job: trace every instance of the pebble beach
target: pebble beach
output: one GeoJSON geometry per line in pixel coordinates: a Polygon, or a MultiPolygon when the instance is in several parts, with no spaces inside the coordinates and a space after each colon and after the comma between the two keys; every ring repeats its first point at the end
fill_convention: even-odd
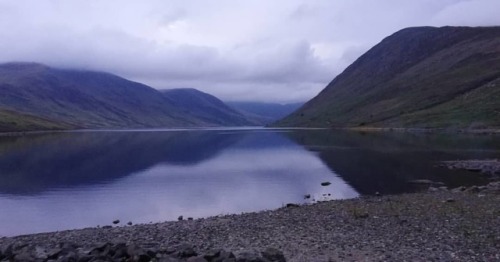
{"type": "Polygon", "coordinates": [[[118,226],[102,228],[91,228],[4,238],[0,239],[0,260],[75,261],[500,261],[500,182],[493,182],[486,186],[466,188],[448,189],[430,187],[427,192],[387,196],[376,196],[345,200],[336,200],[307,205],[284,207],[276,210],[152,224],[118,226]]]}

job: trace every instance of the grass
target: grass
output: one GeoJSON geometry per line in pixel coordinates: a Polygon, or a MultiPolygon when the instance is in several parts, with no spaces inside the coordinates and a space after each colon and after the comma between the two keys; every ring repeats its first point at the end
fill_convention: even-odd
{"type": "Polygon", "coordinates": [[[0,132],[20,132],[29,131],[52,130],[62,130],[76,128],[76,127],[68,124],[57,122],[50,120],[34,116],[4,109],[0,109],[0,132]]]}

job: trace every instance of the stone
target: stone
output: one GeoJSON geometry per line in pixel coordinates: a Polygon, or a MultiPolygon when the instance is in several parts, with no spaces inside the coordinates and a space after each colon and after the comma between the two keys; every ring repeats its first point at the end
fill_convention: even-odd
{"type": "Polygon", "coordinates": [[[134,224],[130,221],[126,224],[130,226],[134,224]]]}
{"type": "Polygon", "coordinates": [[[35,260],[27,250],[25,250],[15,255],[13,261],[33,261],[35,260]]]}
{"type": "Polygon", "coordinates": [[[433,181],[424,179],[418,179],[416,180],[412,180],[407,182],[411,184],[416,184],[429,185],[434,183],[433,181]]]}
{"type": "Polygon", "coordinates": [[[311,197],[311,195],[310,194],[306,194],[305,196],[304,194],[304,199],[310,199],[311,197]]]}
{"type": "Polygon", "coordinates": [[[439,189],[435,187],[430,186],[428,189],[428,192],[435,192],[439,191],[439,189]]]}
{"type": "Polygon", "coordinates": [[[56,248],[49,250],[47,253],[48,260],[49,259],[56,259],[63,250],[60,248],[56,248]]]}
{"type": "Polygon", "coordinates": [[[190,221],[195,220],[191,217],[188,217],[187,220],[190,221]]]}
{"type": "Polygon", "coordinates": [[[0,258],[5,259],[5,258],[7,259],[11,258],[14,254],[13,253],[13,244],[8,244],[10,245],[7,245],[0,247],[0,258]]]}
{"type": "Polygon", "coordinates": [[[236,261],[235,255],[231,252],[228,252],[224,250],[221,250],[218,256],[212,260],[210,261],[213,262],[225,262],[236,261]]]}
{"type": "Polygon", "coordinates": [[[178,217],[178,221],[182,221],[183,220],[183,216],[182,215],[178,217]]]}
{"type": "Polygon", "coordinates": [[[197,256],[195,257],[190,257],[185,261],[188,262],[207,262],[209,261],[205,259],[205,258],[201,256],[197,256]]]}
{"type": "Polygon", "coordinates": [[[467,188],[463,186],[461,186],[456,188],[455,188],[451,190],[453,193],[458,193],[463,191],[467,188]]]}
{"type": "Polygon", "coordinates": [[[113,246],[114,255],[113,256],[114,259],[123,258],[127,258],[129,257],[127,245],[124,243],[119,243],[113,246]]]}
{"type": "Polygon", "coordinates": [[[204,257],[206,260],[210,261],[220,256],[222,250],[211,250],[206,252],[205,251],[204,257]]]}
{"type": "Polygon", "coordinates": [[[455,202],[455,200],[451,198],[447,198],[449,199],[446,199],[445,203],[446,202],[448,203],[455,202]]]}
{"type": "Polygon", "coordinates": [[[258,253],[251,251],[244,251],[236,255],[236,261],[239,262],[266,262],[258,253]]]}
{"type": "Polygon", "coordinates": [[[177,253],[176,253],[178,257],[182,258],[186,258],[196,256],[198,255],[194,250],[192,246],[188,244],[182,244],[176,247],[177,253]]]}
{"type": "Polygon", "coordinates": [[[325,181],[327,182],[323,182],[322,181],[321,186],[327,186],[331,185],[331,182],[325,181]]]}
{"type": "Polygon", "coordinates": [[[35,246],[34,252],[35,258],[39,259],[43,259],[44,260],[48,258],[48,255],[46,249],[39,246],[35,246]]]}
{"type": "Polygon", "coordinates": [[[480,191],[478,187],[476,186],[472,186],[464,190],[464,192],[471,193],[478,193],[480,191]]]}
{"type": "Polygon", "coordinates": [[[261,252],[262,256],[266,259],[272,262],[285,262],[286,260],[283,254],[280,250],[273,248],[266,248],[265,250],[261,252]]]}
{"type": "Polygon", "coordinates": [[[121,221],[117,219],[117,220],[112,221],[113,224],[119,224],[120,222],[121,221]]]}
{"type": "Polygon", "coordinates": [[[297,204],[291,203],[286,204],[286,207],[289,208],[299,207],[299,205],[297,204]]]}

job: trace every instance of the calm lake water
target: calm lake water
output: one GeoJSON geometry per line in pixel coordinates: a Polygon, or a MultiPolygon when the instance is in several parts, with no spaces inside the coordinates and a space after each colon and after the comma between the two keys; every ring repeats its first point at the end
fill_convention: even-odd
{"type": "Polygon", "coordinates": [[[144,223],[176,220],[179,215],[196,218],[217,215],[279,208],[288,203],[303,203],[325,198],[342,199],[377,193],[394,194],[418,190],[406,181],[417,179],[429,179],[442,182],[451,187],[455,186],[487,183],[487,179],[476,173],[448,170],[437,166],[437,161],[463,159],[500,158],[500,137],[484,135],[401,133],[365,133],[322,130],[244,129],[214,129],[210,130],[162,130],[78,132],[28,135],[16,137],[0,137],[0,236],[109,225],[118,218],[123,225],[127,222],[144,223]],[[320,186],[325,181],[331,182],[331,186],[320,186]],[[311,194],[311,199],[304,199],[305,194],[311,194]]]}

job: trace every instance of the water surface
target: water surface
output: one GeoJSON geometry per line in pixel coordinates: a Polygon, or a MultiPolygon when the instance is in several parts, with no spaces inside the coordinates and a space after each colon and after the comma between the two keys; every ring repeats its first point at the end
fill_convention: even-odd
{"type": "Polygon", "coordinates": [[[0,214],[0,235],[13,235],[107,225],[117,218],[123,222],[143,223],[175,220],[179,215],[196,218],[224,214],[247,212],[278,208],[289,203],[302,203],[325,198],[342,199],[379,192],[392,194],[415,191],[415,187],[407,182],[414,179],[429,179],[446,183],[451,187],[463,184],[485,184],[487,179],[475,173],[448,170],[436,167],[437,161],[474,158],[500,158],[500,139],[494,136],[394,133],[364,133],[323,130],[243,129],[214,129],[210,130],[162,130],[78,132],[42,134],[14,137],[0,137],[0,205],[3,210],[0,214]],[[320,186],[325,181],[332,182],[329,187],[320,186]],[[311,194],[311,199],[304,199],[305,194],[311,194]]]}

